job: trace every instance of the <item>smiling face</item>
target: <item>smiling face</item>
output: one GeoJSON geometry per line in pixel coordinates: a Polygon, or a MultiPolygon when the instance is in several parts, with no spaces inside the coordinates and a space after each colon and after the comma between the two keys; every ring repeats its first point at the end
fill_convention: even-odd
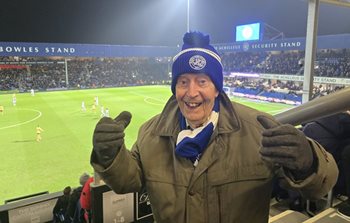
{"type": "Polygon", "coordinates": [[[176,83],[176,98],[182,113],[192,128],[196,128],[199,127],[207,121],[211,113],[214,106],[215,99],[219,93],[210,78],[205,74],[192,74],[186,73],[179,76],[176,83]]]}

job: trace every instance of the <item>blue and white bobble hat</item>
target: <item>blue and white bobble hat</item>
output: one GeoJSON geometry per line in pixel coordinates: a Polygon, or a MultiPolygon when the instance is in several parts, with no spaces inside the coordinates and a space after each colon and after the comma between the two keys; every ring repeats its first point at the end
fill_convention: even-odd
{"type": "Polygon", "coordinates": [[[174,56],[173,60],[172,71],[172,78],[171,89],[173,94],[175,94],[175,88],[177,81],[178,77],[182,74],[187,73],[203,73],[208,75],[214,84],[216,88],[219,92],[223,91],[223,76],[221,59],[214,47],[209,44],[210,40],[209,35],[205,35],[200,32],[187,32],[183,38],[183,43],[182,50],[178,54],[174,56]]]}

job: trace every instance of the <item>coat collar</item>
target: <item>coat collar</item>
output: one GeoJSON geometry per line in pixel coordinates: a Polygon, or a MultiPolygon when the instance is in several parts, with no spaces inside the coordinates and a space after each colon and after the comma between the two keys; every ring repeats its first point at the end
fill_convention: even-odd
{"type": "MultiPolygon", "coordinates": [[[[167,102],[163,110],[159,116],[156,126],[153,132],[155,135],[164,136],[170,136],[177,137],[180,130],[179,118],[179,114],[180,110],[176,99],[174,95],[172,95],[167,102]]],[[[219,94],[220,100],[220,108],[218,126],[218,134],[231,132],[236,131],[240,128],[240,123],[237,114],[234,109],[230,100],[226,94],[222,92],[219,94]]]]}

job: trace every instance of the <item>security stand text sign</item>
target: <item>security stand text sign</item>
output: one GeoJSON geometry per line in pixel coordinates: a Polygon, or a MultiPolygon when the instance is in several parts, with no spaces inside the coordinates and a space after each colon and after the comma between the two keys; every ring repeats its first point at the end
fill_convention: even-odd
{"type": "Polygon", "coordinates": [[[109,192],[104,192],[102,196],[103,204],[102,202],[103,216],[103,222],[106,223],[123,223],[134,222],[134,193],[122,194],[117,194],[112,191],[107,191],[109,192]]]}

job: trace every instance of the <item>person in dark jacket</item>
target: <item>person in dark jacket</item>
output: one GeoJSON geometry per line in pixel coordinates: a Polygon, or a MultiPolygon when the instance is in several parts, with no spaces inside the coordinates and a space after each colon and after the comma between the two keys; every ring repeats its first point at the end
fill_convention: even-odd
{"type": "MultiPolygon", "coordinates": [[[[326,150],[332,154],[336,161],[339,169],[339,176],[336,184],[334,188],[334,194],[340,194],[345,195],[350,198],[350,115],[350,111],[345,111],[339,113],[316,120],[308,123],[303,127],[303,131],[305,135],[315,140],[323,146],[326,150]]],[[[338,213],[350,219],[350,201],[348,198],[347,202],[338,209],[338,213]]]]}
{"type": "Polygon", "coordinates": [[[67,206],[66,218],[69,219],[69,222],[76,223],[81,223],[85,222],[84,216],[84,212],[81,207],[80,202],[80,198],[83,187],[88,179],[90,178],[89,174],[85,173],[84,173],[80,176],[79,180],[80,186],[74,189],[70,197],[68,207],[67,206]]]}
{"type": "Polygon", "coordinates": [[[159,223],[202,223],[235,222],[264,223],[268,222],[271,195],[273,184],[276,179],[283,180],[286,185],[299,191],[306,197],[315,198],[324,196],[334,186],[338,173],[338,169],[332,155],[328,154],[322,147],[293,126],[279,123],[270,115],[231,101],[223,89],[223,69],[220,56],[214,47],[209,44],[209,36],[199,32],[189,32],[184,35],[182,50],[173,57],[171,90],[173,94],[169,99],[161,113],[155,116],[142,125],[137,138],[131,150],[127,149],[124,142],[125,130],[131,120],[131,113],[124,111],[114,119],[103,117],[96,125],[93,136],[93,148],[90,161],[94,169],[109,187],[119,194],[137,192],[145,188],[148,193],[155,221],[159,223]]]}
{"type": "Polygon", "coordinates": [[[53,215],[54,221],[52,222],[56,223],[67,222],[67,220],[65,217],[65,213],[66,213],[70,197],[71,192],[71,188],[70,186],[66,186],[63,191],[63,195],[58,198],[55,205],[53,209],[53,215]]]}

